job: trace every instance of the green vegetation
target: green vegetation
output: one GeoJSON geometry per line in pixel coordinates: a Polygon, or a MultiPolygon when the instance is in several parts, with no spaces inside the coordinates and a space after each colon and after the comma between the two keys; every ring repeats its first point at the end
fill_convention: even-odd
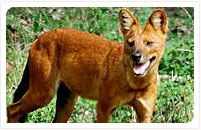
{"type": "MultiPolygon", "coordinates": [[[[21,79],[31,43],[42,33],[55,28],[73,28],[78,29],[99,35],[102,37],[121,42],[123,41],[122,35],[119,28],[118,17],[119,8],[10,8],[7,13],[7,28],[6,32],[7,40],[6,54],[7,62],[7,75],[6,79],[7,89],[6,93],[7,95],[7,105],[12,102],[13,94],[21,79]]],[[[156,103],[154,115],[152,121],[160,123],[163,122],[172,122],[183,123],[191,121],[193,119],[194,89],[194,42],[193,17],[194,8],[165,8],[168,14],[169,22],[169,27],[170,29],[166,46],[166,51],[160,65],[159,73],[161,78],[160,84],[158,87],[158,97],[156,103]]],[[[69,122],[95,122],[96,118],[96,102],[81,98],[80,98],[76,104],[76,108],[71,117],[69,122]]],[[[55,97],[49,105],[29,114],[28,118],[29,122],[50,122],[53,120],[55,112],[55,97]]],[[[132,108],[124,106],[119,108],[115,111],[113,113],[110,120],[112,122],[136,122],[136,115],[132,108]]],[[[145,25],[146,20],[153,8],[130,8],[141,24],[145,25]]]]}

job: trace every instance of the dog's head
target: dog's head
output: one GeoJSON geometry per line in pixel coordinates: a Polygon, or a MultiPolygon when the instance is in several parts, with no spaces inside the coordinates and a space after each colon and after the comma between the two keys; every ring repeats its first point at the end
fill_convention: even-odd
{"type": "Polygon", "coordinates": [[[136,19],[129,10],[128,10],[124,8],[120,10],[119,15],[121,30],[124,36],[124,54],[126,58],[129,62],[133,69],[134,75],[140,77],[142,77],[146,75],[152,68],[157,67],[162,56],[164,52],[165,45],[165,41],[168,30],[168,23],[166,14],[164,10],[160,9],[158,9],[154,10],[148,19],[145,27],[141,27],[136,19]]]}

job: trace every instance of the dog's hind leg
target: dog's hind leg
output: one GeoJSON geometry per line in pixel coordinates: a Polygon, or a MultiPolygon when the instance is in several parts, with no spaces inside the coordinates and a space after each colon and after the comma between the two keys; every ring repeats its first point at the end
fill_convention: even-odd
{"type": "MultiPolygon", "coordinates": [[[[21,99],[27,91],[29,87],[29,66],[28,68],[29,58],[27,61],[27,64],[26,64],[22,79],[19,85],[15,91],[13,99],[13,103],[15,103],[21,99]]],[[[25,122],[26,118],[27,120],[27,115],[24,115],[24,116],[20,118],[19,122],[21,123],[25,122]]]]}
{"type": "Polygon", "coordinates": [[[55,117],[53,121],[55,123],[66,123],[70,117],[72,113],[73,109],[74,111],[74,106],[78,96],[72,93],[62,81],[58,89],[57,94],[56,109],[56,113],[55,117]]]}
{"type": "Polygon", "coordinates": [[[30,76],[29,81],[29,86],[28,90],[20,100],[13,104],[7,107],[7,112],[8,122],[19,122],[22,117],[30,112],[35,110],[48,104],[54,96],[56,92],[58,85],[58,84],[60,81],[58,71],[58,69],[54,63],[50,64],[49,64],[48,60],[39,59],[43,61],[38,62],[40,63],[35,62],[38,60],[30,60],[29,65],[30,76]],[[53,68],[55,69],[50,69],[53,68]]]}
{"type": "MultiPolygon", "coordinates": [[[[44,106],[48,104],[54,96],[56,91],[57,90],[53,89],[53,85],[51,88],[50,86],[46,87],[48,89],[39,89],[41,87],[36,87],[34,87],[34,84],[30,84],[30,87],[26,94],[17,102],[9,106],[8,105],[7,112],[8,122],[11,123],[19,122],[22,117],[32,111],[44,106]],[[33,88],[37,88],[38,89],[31,89],[33,88]]],[[[40,86],[43,88],[45,86],[40,86]]]]}

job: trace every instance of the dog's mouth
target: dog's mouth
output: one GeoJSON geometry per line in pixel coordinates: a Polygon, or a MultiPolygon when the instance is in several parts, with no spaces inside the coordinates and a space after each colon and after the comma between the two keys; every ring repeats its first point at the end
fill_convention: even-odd
{"type": "Polygon", "coordinates": [[[153,64],[153,61],[157,58],[154,56],[148,60],[147,61],[142,63],[138,63],[134,62],[133,65],[133,70],[135,75],[137,76],[141,76],[141,77],[146,75],[147,71],[150,69],[153,64]]]}

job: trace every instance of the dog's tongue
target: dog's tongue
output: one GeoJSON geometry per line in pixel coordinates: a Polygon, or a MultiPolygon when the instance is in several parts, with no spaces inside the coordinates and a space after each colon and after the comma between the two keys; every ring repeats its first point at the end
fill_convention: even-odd
{"type": "Polygon", "coordinates": [[[133,69],[135,74],[139,75],[140,74],[144,74],[147,68],[148,68],[150,63],[149,59],[146,63],[134,64],[134,68],[133,69]]]}

